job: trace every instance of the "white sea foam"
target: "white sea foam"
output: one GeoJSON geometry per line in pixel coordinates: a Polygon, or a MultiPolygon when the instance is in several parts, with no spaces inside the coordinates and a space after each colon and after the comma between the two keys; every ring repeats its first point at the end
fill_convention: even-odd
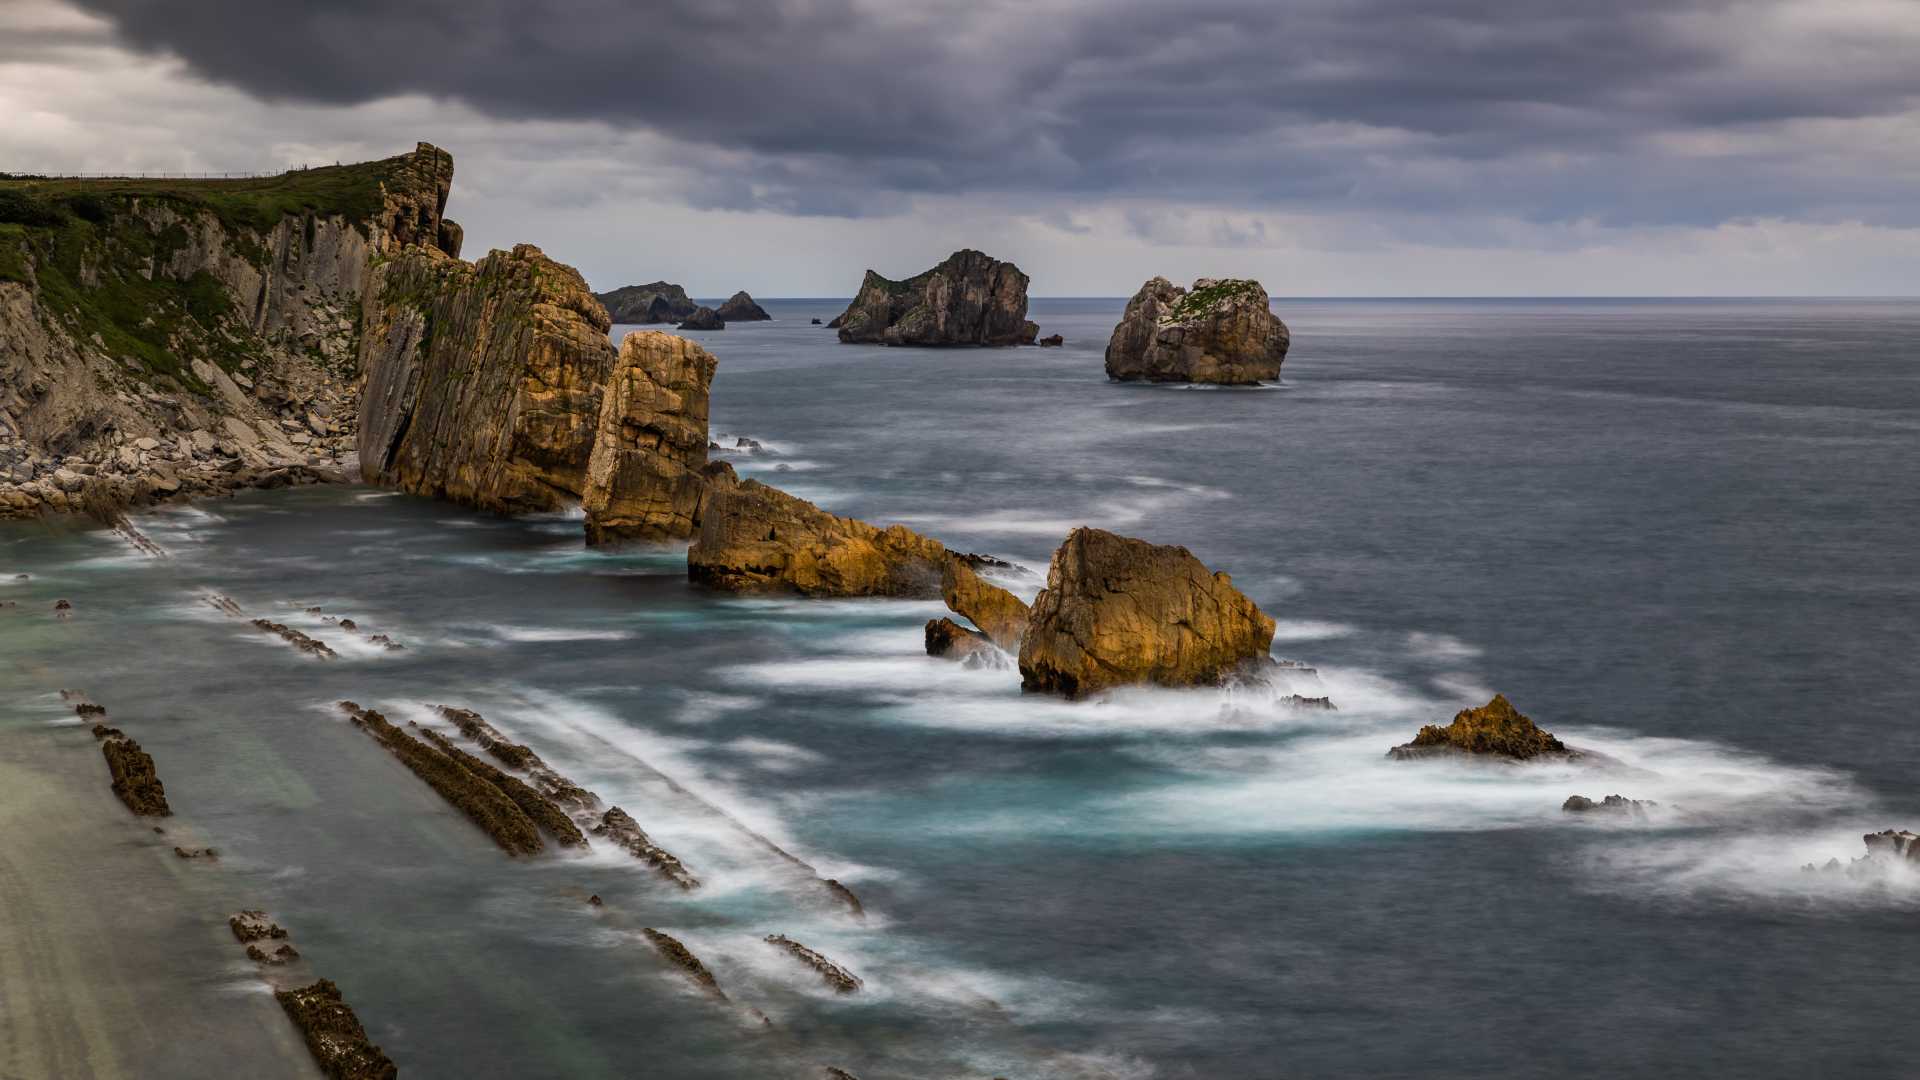
{"type": "Polygon", "coordinates": [[[1357,627],[1337,622],[1312,620],[1277,620],[1273,641],[1280,643],[1338,639],[1352,636],[1360,632],[1357,627]]]}
{"type": "Polygon", "coordinates": [[[760,768],[772,771],[788,771],[828,760],[824,755],[790,743],[763,738],[741,737],[722,744],[722,748],[747,758],[760,768]]]}
{"type": "Polygon", "coordinates": [[[1890,862],[1872,873],[1805,871],[1806,864],[1821,868],[1834,858],[1846,869],[1866,852],[1861,836],[1890,825],[1881,818],[1851,817],[1845,823],[1784,829],[1761,823],[1754,827],[1715,832],[1623,838],[1620,842],[1586,848],[1570,859],[1569,872],[1589,891],[1647,894],[1669,902],[1710,904],[1731,902],[1815,913],[1865,908],[1920,910],[1920,870],[1890,862]]]}
{"type": "Polygon", "coordinates": [[[625,640],[634,638],[634,632],[626,630],[557,627],[536,627],[501,625],[490,628],[491,632],[502,640],[514,642],[549,642],[598,640],[602,641],[625,640]]]}

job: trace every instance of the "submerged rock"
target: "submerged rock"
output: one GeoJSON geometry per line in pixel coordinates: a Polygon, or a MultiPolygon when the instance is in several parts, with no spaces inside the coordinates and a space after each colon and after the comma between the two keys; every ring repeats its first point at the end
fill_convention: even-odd
{"type": "Polygon", "coordinates": [[[398,1075],[398,1068],[370,1038],[337,986],[329,980],[322,979],[306,987],[277,991],[275,997],[302,1035],[321,1071],[332,1080],[392,1080],[398,1075]]]}
{"type": "Polygon", "coordinates": [[[1486,706],[1461,710],[1447,727],[1429,725],[1422,728],[1411,742],[1391,749],[1387,755],[1398,760],[1466,753],[1521,761],[1540,757],[1567,757],[1573,754],[1566,745],[1522,714],[1502,695],[1497,694],[1486,706]]]}
{"type": "Polygon", "coordinates": [[[958,557],[947,559],[943,567],[942,598],[950,609],[971,621],[994,645],[1007,652],[1016,652],[1025,633],[1029,617],[1029,606],[1008,590],[991,584],[980,578],[968,561],[958,557]]]}
{"type": "Polygon", "coordinates": [[[945,547],[898,524],[882,530],[859,520],[831,514],[804,500],[754,480],[715,490],[705,510],[697,537],[688,552],[689,577],[699,584],[734,592],[790,591],[811,596],[931,597],[938,595],[947,553],[945,547]]]}
{"type": "Polygon", "coordinates": [[[1158,277],[1149,280],[1130,300],[1105,352],[1107,376],[1122,381],[1183,382],[1242,385],[1278,378],[1291,338],[1286,325],[1272,313],[1265,289],[1257,281],[1199,279],[1190,292],[1158,277]]]}
{"type": "Polygon", "coordinates": [[[811,325],[822,325],[822,321],[819,317],[815,317],[810,320],[811,325]]]}
{"type": "Polygon", "coordinates": [[[731,322],[742,321],[771,321],[771,317],[746,291],[739,291],[734,294],[717,309],[717,314],[720,319],[731,322]]]}
{"type": "Polygon", "coordinates": [[[837,326],[841,342],[920,346],[1001,346],[1033,343],[1038,327],[1026,319],[1028,277],[1011,263],[996,260],[976,250],[961,250],[928,271],[898,282],[868,270],[857,294],[847,310],[830,325],[837,326]]]}
{"type": "Polygon", "coordinates": [[[1056,349],[1067,343],[1067,339],[1062,337],[1058,334],[1049,334],[1045,337],[1041,338],[1037,344],[1044,349],[1056,349]]]}
{"type": "Polygon", "coordinates": [[[821,954],[782,934],[765,936],[765,941],[786,952],[817,972],[828,985],[838,993],[847,994],[857,992],[863,985],[863,981],[843,967],[834,963],[821,954]]]}
{"type": "Polygon", "coordinates": [[[712,973],[686,946],[676,939],[651,927],[643,927],[642,932],[661,955],[684,973],[712,997],[722,1001],[728,1000],[712,973]]]}
{"type": "Polygon", "coordinates": [[[1221,684],[1240,674],[1267,667],[1275,623],[1221,573],[1212,573],[1184,547],[1156,545],[1096,529],[1077,528],[1053,556],[1046,585],[1034,602],[1018,657],[1023,689],[1080,698],[1114,686],[1142,682],[1174,687],[1221,684]]]}
{"type": "Polygon", "coordinates": [[[1655,802],[1632,799],[1613,793],[1598,801],[1579,795],[1569,796],[1562,806],[1563,812],[1578,813],[1624,814],[1636,819],[1645,819],[1649,808],[1657,806],[1655,802]]]}
{"type": "Polygon", "coordinates": [[[724,319],[711,308],[701,306],[677,325],[678,330],[722,330],[726,326],[724,319]]]}
{"type": "Polygon", "coordinates": [[[603,307],[613,324],[624,325],[676,322],[692,315],[698,308],[681,285],[660,281],[647,284],[622,287],[607,293],[592,294],[603,307]]]}
{"type": "Polygon", "coordinates": [[[651,867],[663,877],[685,890],[692,890],[699,887],[700,883],[678,858],[656,844],[652,840],[629,814],[619,807],[615,806],[608,809],[593,830],[594,835],[609,839],[651,867]]]}
{"type": "Polygon", "coordinates": [[[268,939],[284,939],[288,937],[288,932],[270,919],[263,910],[244,910],[230,917],[229,925],[237,941],[246,944],[268,939]]]}

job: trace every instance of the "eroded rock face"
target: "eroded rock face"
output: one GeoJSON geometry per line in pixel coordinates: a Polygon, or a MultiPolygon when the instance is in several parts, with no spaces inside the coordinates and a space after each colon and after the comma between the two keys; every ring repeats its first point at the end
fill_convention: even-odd
{"type": "Polygon", "coordinates": [[[622,325],[678,322],[694,314],[698,307],[687,295],[681,286],[663,281],[658,281],[644,285],[625,286],[607,293],[595,294],[595,298],[602,303],[612,323],[622,325]]]}
{"type": "Polygon", "coordinates": [[[1130,300],[1104,354],[1107,374],[1114,380],[1247,385],[1278,378],[1291,339],[1286,325],[1271,312],[1267,291],[1256,281],[1198,279],[1190,292],[1158,277],[1147,282],[1130,300]]]}
{"type": "Polygon", "coordinates": [[[772,318],[746,291],[740,291],[735,293],[717,309],[718,318],[728,322],[767,321],[772,318]]]}
{"type": "Polygon", "coordinates": [[[1572,753],[1565,744],[1518,711],[1504,695],[1497,694],[1486,706],[1461,710],[1447,727],[1431,725],[1421,728],[1412,741],[1389,751],[1389,756],[1399,760],[1460,754],[1481,755],[1512,760],[1525,760],[1542,757],[1565,757],[1572,753]]]}
{"type": "Polygon", "coordinates": [[[982,580],[969,564],[960,558],[949,558],[943,568],[942,598],[950,609],[968,619],[995,645],[1008,652],[1016,652],[1025,633],[1029,615],[1029,606],[1009,591],[982,580]]]}
{"type": "Polygon", "coordinates": [[[810,596],[937,597],[948,552],[942,545],[896,524],[882,530],[860,520],[832,515],[809,502],[750,479],[735,486],[716,489],[706,507],[695,542],[688,551],[689,576],[701,585],[737,592],[791,591],[810,596]]]}
{"type": "Polygon", "coordinates": [[[1053,555],[1046,586],[1034,601],[1018,657],[1023,689],[1080,698],[1120,684],[1149,683],[1172,687],[1220,684],[1241,673],[1267,666],[1275,622],[1233,586],[1227,574],[1211,572],[1184,547],[1156,545],[1093,528],[1076,529],[1053,555]]]}
{"type": "Polygon", "coordinates": [[[1000,346],[1033,343],[1038,327],[1026,319],[1028,277],[1012,264],[973,250],[961,250],[930,270],[903,281],[892,281],[869,269],[849,309],[828,325],[837,327],[841,342],[920,346],[1000,346]]]}
{"type": "Polygon", "coordinates": [[[632,332],[623,340],[605,393],[582,492],[589,544],[691,537],[711,488],[707,477],[709,389],[718,363],[711,353],[688,339],[658,331],[632,332]]]}

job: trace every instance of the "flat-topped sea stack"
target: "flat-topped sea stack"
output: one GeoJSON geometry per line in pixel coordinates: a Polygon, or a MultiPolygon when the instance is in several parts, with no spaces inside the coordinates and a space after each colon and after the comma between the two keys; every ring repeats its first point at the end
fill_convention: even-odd
{"type": "Polygon", "coordinates": [[[688,553],[689,577],[702,585],[734,592],[788,591],[810,596],[938,597],[947,553],[945,547],[898,524],[882,529],[856,519],[833,515],[807,501],[752,479],[730,486],[716,486],[702,516],[698,533],[688,553]]]}
{"type": "Polygon", "coordinates": [[[1018,657],[1023,689],[1080,698],[1117,686],[1140,683],[1174,687],[1218,685],[1271,665],[1269,651],[1276,623],[1235,587],[1226,573],[1212,573],[1185,547],[1156,545],[1096,529],[1076,529],[1053,555],[1046,585],[1034,601],[1018,657]]]}
{"type": "Polygon", "coordinates": [[[869,269],[852,304],[832,322],[842,342],[910,346],[1000,346],[1033,344],[1039,327],[1026,319],[1028,277],[1015,266],[974,250],[961,250],[927,272],[896,282],[869,269]]]}
{"type": "Polygon", "coordinates": [[[576,271],[527,244],[469,264],[433,249],[412,248],[377,269],[360,360],[365,382],[360,405],[359,450],[364,480],[504,514],[556,510],[578,504],[586,508],[590,541],[674,539],[691,535],[704,494],[708,389],[717,362],[699,345],[663,332],[634,332],[617,351],[608,338],[609,317],[576,271]]]}
{"type": "Polygon", "coordinates": [[[1504,695],[1496,694],[1486,706],[1461,710],[1446,727],[1431,725],[1423,726],[1411,742],[1391,749],[1387,756],[1401,760],[1454,756],[1473,756],[1516,761],[1544,758],[1566,759],[1577,754],[1550,733],[1541,729],[1529,718],[1519,712],[1504,695]]]}
{"type": "Polygon", "coordinates": [[[727,322],[768,321],[772,318],[746,291],[738,291],[716,309],[718,317],[727,322]]]}
{"type": "Polygon", "coordinates": [[[1106,373],[1113,380],[1248,385],[1278,378],[1291,340],[1287,326],[1270,310],[1268,293],[1256,280],[1200,278],[1189,291],[1158,277],[1149,280],[1130,300],[1105,352],[1106,373]]]}
{"type": "Polygon", "coordinates": [[[621,287],[610,292],[594,294],[596,300],[603,305],[612,325],[641,325],[665,323],[677,323],[694,315],[699,306],[690,299],[682,286],[664,281],[657,281],[647,284],[621,287]]]}

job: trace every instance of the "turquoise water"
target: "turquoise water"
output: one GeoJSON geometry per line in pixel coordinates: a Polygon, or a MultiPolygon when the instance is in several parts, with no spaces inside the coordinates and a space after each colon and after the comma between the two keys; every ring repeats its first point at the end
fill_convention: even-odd
{"type": "Polygon", "coordinates": [[[689,588],[680,550],[587,552],[574,517],[509,521],[366,488],[267,492],[141,518],[170,557],[150,560],[97,530],[10,525],[0,529],[0,583],[0,647],[14,660],[1,735],[58,720],[57,688],[83,686],[154,754],[180,819],[220,846],[233,905],[270,908],[410,1076],[763,1077],[841,1066],[862,1077],[1113,1077],[1560,1074],[1604,1067],[1646,1075],[1902,1075],[1912,1058],[1895,1038],[1920,982],[1903,964],[1920,890],[1801,876],[1801,863],[1860,855],[1860,832],[1920,824],[1913,709],[1920,641],[1913,524],[1920,519],[1920,305],[1912,302],[1280,302],[1296,341],[1280,387],[1240,391],[1109,385],[1099,355],[1120,301],[1038,301],[1033,317],[1066,348],[946,352],[845,347],[806,318],[837,313],[834,302],[769,301],[777,321],[695,335],[719,355],[713,431],[773,448],[735,465],[826,506],[1020,562],[1005,584],[1030,595],[1055,543],[1083,522],[1191,548],[1280,619],[1275,655],[1313,663],[1338,713],[1298,713],[1259,696],[1143,691],[1078,705],[1020,696],[1015,671],[964,669],[920,656],[920,628],[938,604],[727,598],[689,588]],[[343,697],[426,722],[431,703],[469,706],[632,814],[707,884],[683,895],[617,852],[511,861],[329,707],[343,697]],[[1385,748],[1499,690],[1560,736],[1624,761],[1617,774],[1387,762],[1385,748]],[[315,662],[205,604],[209,591],[330,641],[341,658],[315,662]],[[702,998],[653,956],[640,926],[679,936],[713,969],[733,1005],[702,998]],[[758,830],[860,893],[865,921],[825,903],[742,830],[758,830]],[[866,989],[843,998],[759,938],[785,932],[857,972],[866,989]],[[1644,825],[1569,820],[1561,800],[1617,792],[1663,804],[1644,825]],[[303,612],[312,604],[361,623],[356,636],[303,612]],[[366,632],[393,634],[402,653],[367,645],[366,632]]]}

